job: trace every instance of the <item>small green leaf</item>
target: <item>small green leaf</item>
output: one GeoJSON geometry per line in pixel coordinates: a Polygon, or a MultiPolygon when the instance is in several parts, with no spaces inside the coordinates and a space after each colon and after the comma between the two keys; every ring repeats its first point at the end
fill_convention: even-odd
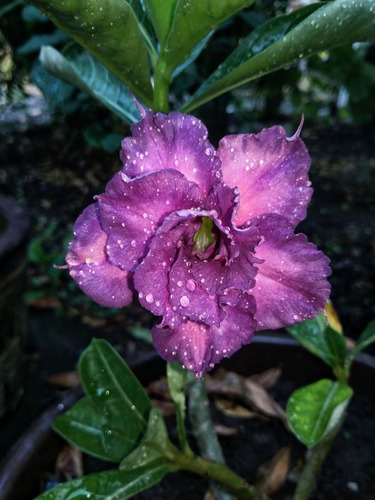
{"type": "Polygon", "coordinates": [[[118,470],[110,470],[99,473],[86,476],[61,484],[37,497],[35,500],[86,500],[90,498],[97,500],[112,500],[110,499],[126,500],[131,498],[136,494],[158,483],[170,469],[165,464],[154,464],[147,468],[122,471],[118,470]]]}
{"type": "Polygon", "coordinates": [[[54,428],[65,438],[91,454],[108,460],[119,461],[136,448],[143,438],[147,428],[148,417],[151,409],[151,403],[144,389],[119,355],[106,341],[94,339],[91,344],[83,353],[79,362],[79,370],[83,387],[87,396],[55,421],[54,428]]]}
{"type": "Polygon", "coordinates": [[[343,335],[339,333],[331,327],[326,325],[324,316],[320,313],[317,317],[294,325],[287,328],[288,332],[302,344],[302,346],[317,356],[334,369],[342,369],[345,362],[346,350],[345,341],[343,335]]]}
{"type": "Polygon", "coordinates": [[[115,77],[110,71],[97,60],[87,52],[83,50],[76,44],[71,44],[61,53],[51,46],[46,46],[42,48],[40,56],[41,63],[45,69],[53,75],[89,94],[98,100],[104,105],[127,123],[130,124],[139,120],[139,112],[133,98],[126,89],[122,82],[115,77]]]}
{"type": "Polygon", "coordinates": [[[150,467],[154,464],[163,464],[167,466],[169,470],[175,470],[174,455],[179,452],[169,440],[165,423],[163,418],[158,409],[153,408],[150,413],[147,431],[143,441],[133,452],[123,459],[120,465],[120,470],[129,470],[141,467],[141,468],[150,467]]]}
{"type": "Polygon", "coordinates": [[[325,436],[335,429],[343,417],[344,413],[353,393],[352,389],[348,385],[330,380],[326,379],[322,380],[297,390],[289,398],[286,411],[289,425],[291,429],[299,440],[308,447],[315,445],[325,436]]]}
{"type": "MultiPolygon", "coordinates": [[[[81,3],[74,0],[29,0],[29,3],[35,6],[51,19],[56,25],[72,37],[92,54],[118,78],[132,89],[147,105],[151,105],[153,93],[150,78],[147,44],[144,32],[130,3],[123,0],[113,0],[99,3],[95,0],[87,0],[81,3]]],[[[140,4],[134,0],[136,5],[140,4]]]]}
{"type": "MultiPolygon", "coordinates": [[[[194,48],[211,32],[219,25],[232,16],[244,8],[250,6],[255,0],[205,0],[193,1],[179,0],[173,5],[169,5],[169,18],[173,13],[173,18],[166,22],[164,27],[162,36],[165,41],[164,53],[163,56],[166,62],[167,66],[173,70],[189,57],[194,48]],[[171,30],[166,38],[166,26],[169,25],[171,30]]],[[[165,2],[160,2],[160,9],[162,5],[165,2]]],[[[162,15],[160,10],[159,17],[162,15]]]]}
{"type": "Polygon", "coordinates": [[[185,424],[186,405],[185,390],[188,375],[186,370],[177,362],[167,363],[167,376],[169,391],[176,409],[177,423],[178,432],[181,446],[183,450],[187,455],[192,453],[187,440],[185,424]]]}
{"type": "Polygon", "coordinates": [[[372,343],[375,342],[375,318],[367,326],[360,336],[356,343],[354,347],[347,355],[345,363],[347,370],[349,370],[352,363],[357,355],[364,349],[372,343]]]}
{"type": "Polygon", "coordinates": [[[187,112],[220,95],[234,88],[289,65],[301,59],[319,51],[328,50],[339,45],[353,43],[357,41],[375,41],[375,25],[374,4],[373,0],[364,0],[360,2],[345,0],[335,0],[328,2],[319,2],[305,7],[286,15],[277,17],[256,28],[201,86],[182,110],[187,112]]]}
{"type": "Polygon", "coordinates": [[[132,336],[136,339],[141,340],[149,344],[152,344],[152,335],[150,329],[136,326],[134,326],[129,328],[129,331],[132,336]]]}

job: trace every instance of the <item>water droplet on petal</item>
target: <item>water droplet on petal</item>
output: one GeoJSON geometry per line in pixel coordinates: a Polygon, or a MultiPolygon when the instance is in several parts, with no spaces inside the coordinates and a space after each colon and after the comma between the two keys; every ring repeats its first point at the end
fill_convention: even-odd
{"type": "Polygon", "coordinates": [[[146,302],[150,303],[151,304],[154,300],[154,298],[152,294],[150,293],[148,294],[147,294],[145,298],[146,302]]]}
{"type": "Polygon", "coordinates": [[[196,287],[196,282],[192,279],[188,279],[190,280],[187,280],[186,284],[186,288],[190,291],[194,291],[196,287]]]}
{"type": "Polygon", "coordinates": [[[179,301],[181,306],[183,307],[187,307],[190,303],[190,299],[186,296],[182,296],[179,301]]]}

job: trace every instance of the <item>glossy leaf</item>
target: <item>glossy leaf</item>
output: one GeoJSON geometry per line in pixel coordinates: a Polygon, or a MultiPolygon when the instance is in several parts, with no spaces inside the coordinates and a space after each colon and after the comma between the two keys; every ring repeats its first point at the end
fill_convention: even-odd
{"type": "Polygon", "coordinates": [[[155,464],[165,464],[171,470],[175,470],[174,461],[174,455],[177,450],[169,440],[165,423],[160,411],[153,407],[150,413],[147,431],[143,441],[133,452],[123,459],[120,465],[120,470],[129,470],[140,467],[142,468],[151,467],[155,464]]]}
{"type": "Polygon", "coordinates": [[[169,392],[176,408],[177,424],[178,431],[181,447],[185,453],[190,453],[191,451],[187,440],[185,424],[186,407],[185,388],[187,381],[187,371],[177,362],[167,363],[167,376],[169,392]]]}
{"type": "Polygon", "coordinates": [[[126,89],[122,82],[115,77],[111,72],[89,53],[81,49],[75,44],[69,46],[61,53],[51,46],[46,46],[41,49],[40,59],[43,67],[51,74],[89,94],[95,98],[127,123],[130,124],[139,120],[139,112],[133,98],[126,89]]]}
{"type": "Polygon", "coordinates": [[[97,500],[108,500],[112,499],[125,500],[131,498],[136,494],[158,483],[170,469],[165,464],[154,464],[147,468],[123,471],[117,470],[110,470],[86,476],[63,483],[37,497],[35,500],[86,500],[90,498],[97,500]]]}
{"type": "Polygon", "coordinates": [[[179,0],[144,0],[144,3],[148,12],[157,36],[158,40],[161,45],[164,45],[172,24],[175,10],[179,0]]]}
{"type": "Polygon", "coordinates": [[[182,110],[187,112],[220,95],[232,89],[279,69],[286,67],[302,58],[323,50],[327,50],[342,44],[348,44],[358,41],[375,41],[375,5],[373,0],[365,0],[358,2],[347,0],[335,0],[330,2],[312,4],[286,15],[275,18],[255,29],[201,86],[182,110]]]}
{"type": "Polygon", "coordinates": [[[308,447],[315,445],[325,436],[335,429],[343,417],[344,413],[353,393],[352,389],[348,385],[330,380],[326,379],[322,380],[297,390],[289,398],[286,409],[289,426],[299,440],[308,447]]]}
{"type": "MultiPolygon", "coordinates": [[[[150,79],[147,45],[145,36],[130,3],[123,0],[114,0],[100,3],[96,0],[87,0],[81,3],[74,0],[28,0],[31,4],[35,6],[51,19],[56,25],[75,39],[78,43],[84,47],[100,61],[149,106],[152,101],[152,90],[150,79]]],[[[140,2],[131,2],[136,5],[140,2]]]]}
{"type": "Polygon", "coordinates": [[[356,343],[354,347],[347,355],[346,361],[346,365],[347,369],[349,369],[356,356],[364,349],[371,344],[375,342],[375,318],[368,325],[362,333],[356,343]]]}
{"type": "MultiPolygon", "coordinates": [[[[255,0],[204,0],[194,1],[178,0],[175,7],[172,22],[169,21],[170,29],[167,37],[163,34],[165,39],[164,56],[167,66],[173,70],[188,58],[195,47],[211,32],[219,25],[232,16],[244,8],[250,6],[255,0]]],[[[165,2],[159,2],[160,10],[159,17],[162,17],[162,6],[165,2]]]]}
{"type": "Polygon", "coordinates": [[[317,317],[294,325],[287,328],[288,332],[295,338],[308,350],[320,358],[326,363],[333,368],[343,367],[345,362],[346,348],[344,337],[331,327],[326,325],[324,316],[321,314],[317,317]]]}
{"type": "Polygon", "coordinates": [[[66,439],[91,454],[108,460],[119,461],[137,447],[146,432],[149,413],[151,409],[151,403],[147,395],[139,382],[116,351],[106,341],[94,339],[91,344],[83,353],[79,362],[79,369],[81,381],[87,397],[75,405],[63,415],[57,418],[54,425],[55,429],[66,439]]]}

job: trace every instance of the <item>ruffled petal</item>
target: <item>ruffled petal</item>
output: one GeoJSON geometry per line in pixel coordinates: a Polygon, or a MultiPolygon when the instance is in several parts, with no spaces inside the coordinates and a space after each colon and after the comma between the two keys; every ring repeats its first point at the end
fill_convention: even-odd
{"type": "Polygon", "coordinates": [[[181,173],[175,170],[168,169],[151,173],[132,179],[127,178],[123,173],[117,173],[108,184],[105,193],[97,197],[100,211],[100,218],[104,229],[109,235],[107,247],[108,256],[111,262],[125,270],[134,270],[147,253],[149,244],[157,228],[171,212],[181,209],[197,207],[202,203],[202,192],[196,184],[188,181],[181,173]]]}
{"type": "Polygon", "coordinates": [[[206,195],[213,184],[220,176],[220,162],[215,154],[215,150],[207,139],[207,130],[203,123],[195,117],[175,112],[165,115],[161,113],[153,114],[150,110],[141,121],[131,127],[133,137],[128,137],[123,140],[120,156],[123,162],[126,175],[133,177],[148,172],[166,169],[176,169],[185,175],[187,179],[198,184],[206,195]]]}
{"type": "Polygon", "coordinates": [[[248,220],[256,216],[267,213],[274,213],[285,216],[294,227],[306,217],[306,208],[312,194],[308,177],[308,171],[310,164],[310,158],[302,140],[296,136],[288,139],[283,128],[276,126],[265,130],[257,134],[243,134],[224,137],[220,142],[218,152],[222,165],[222,173],[224,182],[233,187],[237,186],[239,190],[240,200],[236,222],[238,226],[245,224],[248,220]]]}
{"type": "Polygon", "coordinates": [[[329,265],[329,259],[313,244],[308,242],[306,236],[302,234],[293,234],[293,228],[285,218],[275,215],[264,215],[252,221],[259,231],[264,240],[256,249],[256,256],[264,261],[258,265],[258,273],[255,279],[256,283],[250,293],[256,298],[257,308],[255,317],[258,323],[258,330],[269,329],[275,329],[302,321],[316,316],[319,310],[324,310],[327,301],[330,293],[330,286],[327,278],[331,273],[329,265]]]}
{"type": "Polygon", "coordinates": [[[243,345],[250,343],[256,324],[253,316],[255,309],[255,302],[251,296],[245,295],[240,298],[235,306],[224,305],[226,317],[219,326],[209,326],[203,323],[189,321],[182,323],[178,328],[163,328],[157,325],[152,329],[152,333],[154,345],[161,357],[168,361],[178,360],[185,368],[194,372],[200,379],[203,372],[211,370],[223,357],[229,357],[243,345]]]}
{"type": "Polygon", "coordinates": [[[223,317],[223,313],[218,302],[218,297],[212,297],[197,283],[192,272],[192,259],[193,237],[200,225],[199,221],[195,220],[195,212],[184,211],[182,216],[176,213],[166,220],[151,242],[149,252],[135,272],[134,279],[135,287],[138,291],[141,304],[157,316],[162,316],[162,326],[168,325],[174,327],[178,326],[188,317],[193,320],[204,321],[211,324],[220,322],[223,317]]]}
{"type": "Polygon", "coordinates": [[[132,302],[133,293],[131,288],[132,274],[124,271],[118,267],[110,263],[106,254],[107,235],[101,227],[98,215],[98,208],[95,203],[86,208],[77,220],[74,227],[74,239],[70,245],[66,260],[71,275],[81,288],[83,292],[99,304],[103,306],[120,308],[132,302]]]}

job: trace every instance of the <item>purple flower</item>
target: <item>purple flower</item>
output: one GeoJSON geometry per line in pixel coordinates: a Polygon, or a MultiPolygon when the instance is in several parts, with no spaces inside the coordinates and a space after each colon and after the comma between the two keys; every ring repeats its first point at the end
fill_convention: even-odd
{"type": "Polygon", "coordinates": [[[139,123],[132,126],[132,137],[123,139],[121,155],[124,167],[109,182],[104,193],[80,215],[74,227],[75,236],[66,259],[71,274],[85,293],[102,306],[122,307],[130,303],[135,290],[142,305],[161,318],[152,331],[154,344],[160,355],[168,361],[177,359],[188,369],[200,376],[223,358],[232,354],[244,344],[249,343],[255,330],[280,328],[312,317],[324,308],[331,290],[326,277],[330,274],[329,261],[303,234],[294,234],[295,227],[306,215],[306,208],[312,194],[308,174],[310,159],[306,149],[298,134],[288,139],[282,127],[265,128],[261,133],[226,136],[221,140],[217,152],[208,140],[206,129],[202,122],[192,116],[176,113],[168,115],[148,112],[139,123]]]}

